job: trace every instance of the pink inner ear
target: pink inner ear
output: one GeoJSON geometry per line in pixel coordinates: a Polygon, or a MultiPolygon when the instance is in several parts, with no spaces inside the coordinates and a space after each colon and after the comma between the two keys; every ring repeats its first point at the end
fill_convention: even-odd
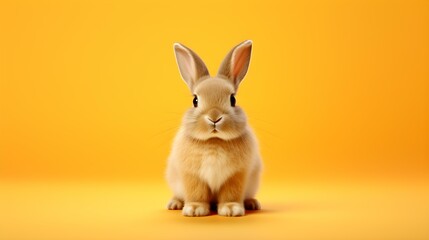
{"type": "Polygon", "coordinates": [[[191,57],[189,56],[188,55],[185,62],[184,60],[184,64],[186,68],[187,73],[190,79],[194,80],[195,71],[193,65],[193,61],[191,57]]]}
{"type": "Polygon", "coordinates": [[[193,80],[195,73],[194,64],[193,60],[191,56],[186,50],[182,49],[179,48],[177,52],[179,57],[179,61],[178,62],[181,69],[181,73],[182,75],[185,79],[185,81],[188,81],[193,80]]]}
{"type": "Polygon", "coordinates": [[[240,48],[242,49],[237,49],[233,57],[232,62],[232,75],[235,80],[240,74],[241,76],[243,69],[244,66],[247,62],[250,56],[250,51],[248,51],[248,48],[240,48]]]}

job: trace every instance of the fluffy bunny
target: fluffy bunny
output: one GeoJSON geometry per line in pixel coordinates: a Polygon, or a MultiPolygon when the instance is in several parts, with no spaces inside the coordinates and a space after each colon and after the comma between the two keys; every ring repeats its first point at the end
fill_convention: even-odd
{"type": "Polygon", "coordinates": [[[175,195],[168,204],[168,209],[182,209],[183,216],[204,216],[209,214],[211,204],[217,204],[217,211],[220,216],[241,216],[245,214],[245,209],[252,210],[260,209],[260,204],[254,197],[258,188],[261,169],[261,162],[257,142],[255,137],[247,122],[244,111],[236,103],[235,94],[248,69],[251,55],[252,41],[248,40],[243,42],[232,49],[224,60],[216,77],[210,77],[208,70],[200,57],[191,50],[183,45],[178,43],[174,44],[175,55],[181,75],[194,96],[193,107],[186,112],[180,129],[175,137],[167,168],[167,180],[175,195]]]}

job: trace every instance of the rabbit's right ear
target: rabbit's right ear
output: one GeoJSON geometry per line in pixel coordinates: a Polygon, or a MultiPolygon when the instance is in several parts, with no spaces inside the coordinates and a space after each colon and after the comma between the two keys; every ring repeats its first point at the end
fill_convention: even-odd
{"type": "Polygon", "coordinates": [[[194,86],[197,81],[206,76],[210,76],[208,70],[206,66],[199,56],[190,49],[183,45],[179,43],[175,43],[174,48],[176,59],[182,78],[186,83],[192,92],[194,86]]]}
{"type": "Polygon", "coordinates": [[[232,49],[227,55],[223,61],[219,70],[218,75],[227,78],[234,84],[236,91],[242,79],[245,77],[249,66],[251,56],[252,46],[252,42],[250,39],[239,44],[232,49]]]}

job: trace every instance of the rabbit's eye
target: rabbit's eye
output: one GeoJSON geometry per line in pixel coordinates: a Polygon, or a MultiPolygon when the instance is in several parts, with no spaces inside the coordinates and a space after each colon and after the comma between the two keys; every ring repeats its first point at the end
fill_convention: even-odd
{"type": "Polygon", "coordinates": [[[236,103],[236,100],[234,95],[232,94],[230,97],[231,106],[234,107],[235,107],[236,103]]]}
{"type": "Polygon", "coordinates": [[[199,106],[198,105],[198,99],[196,95],[195,94],[193,101],[194,108],[195,107],[199,106]]]}

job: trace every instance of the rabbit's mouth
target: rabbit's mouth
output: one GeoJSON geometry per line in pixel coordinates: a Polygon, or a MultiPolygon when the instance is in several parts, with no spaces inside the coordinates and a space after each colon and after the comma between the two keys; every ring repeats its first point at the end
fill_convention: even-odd
{"type": "Polygon", "coordinates": [[[213,129],[211,132],[211,133],[215,133],[213,134],[218,133],[218,130],[217,129],[213,129]]]}

